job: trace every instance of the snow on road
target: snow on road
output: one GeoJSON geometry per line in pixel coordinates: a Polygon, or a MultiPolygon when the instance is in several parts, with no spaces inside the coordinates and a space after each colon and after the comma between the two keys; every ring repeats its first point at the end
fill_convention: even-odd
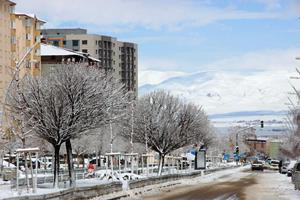
{"type": "Polygon", "coordinates": [[[273,171],[265,171],[262,173],[257,172],[256,174],[256,178],[257,184],[252,185],[246,189],[245,194],[246,192],[247,198],[248,199],[255,199],[272,200],[276,199],[281,200],[299,200],[300,198],[300,191],[294,190],[294,186],[291,182],[291,178],[273,171]]]}
{"type": "MultiPolygon", "coordinates": [[[[218,199],[223,200],[221,199],[266,200],[300,200],[300,191],[295,191],[290,178],[285,175],[280,174],[276,171],[253,172],[247,169],[247,167],[242,168],[225,170],[200,177],[189,179],[185,179],[177,181],[145,187],[128,191],[129,196],[122,199],[126,200],[131,199],[158,200],[190,200],[199,199],[203,200],[218,199]]],[[[95,200],[102,199],[104,198],[95,198],[95,200]]]]}

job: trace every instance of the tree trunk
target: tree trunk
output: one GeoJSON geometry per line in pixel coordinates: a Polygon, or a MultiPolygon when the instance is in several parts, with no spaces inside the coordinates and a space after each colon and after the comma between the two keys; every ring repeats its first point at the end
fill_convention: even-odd
{"type": "Polygon", "coordinates": [[[98,161],[98,167],[101,167],[101,151],[98,151],[99,160],[98,161]]]}
{"type": "Polygon", "coordinates": [[[54,156],[54,177],[53,186],[54,188],[58,188],[58,181],[59,173],[60,159],[59,157],[60,145],[55,145],[54,148],[55,153],[54,156]]]}
{"type": "Polygon", "coordinates": [[[99,164],[98,155],[99,157],[98,151],[96,151],[96,170],[98,168],[99,164]]]}
{"type": "Polygon", "coordinates": [[[28,168],[27,157],[27,153],[24,153],[25,165],[25,179],[26,185],[27,193],[29,193],[29,185],[28,172],[28,168]]]}
{"type": "Polygon", "coordinates": [[[67,159],[68,167],[69,175],[70,187],[72,187],[74,182],[74,165],[73,160],[72,147],[71,142],[72,141],[68,140],[67,139],[66,144],[67,159]]]}
{"type": "Polygon", "coordinates": [[[0,173],[2,177],[3,175],[3,171],[4,167],[3,163],[4,165],[4,153],[5,152],[1,151],[1,161],[0,166],[1,168],[0,173]]]}
{"type": "Polygon", "coordinates": [[[76,155],[77,159],[77,167],[78,169],[80,165],[80,161],[78,151],[76,155]]]}
{"type": "Polygon", "coordinates": [[[165,155],[161,153],[159,153],[159,163],[158,174],[159,176],[163,173],[162,172],[164,164],[164,161],[165,155]]]}
{"type": "Polygon", "coordinates": [[[32,158],[31,153],[29,153],[30,165],[31,179],[31,183],[33,189],[34,186],[34,182],[33,173],[33,169],[32,158]]]}

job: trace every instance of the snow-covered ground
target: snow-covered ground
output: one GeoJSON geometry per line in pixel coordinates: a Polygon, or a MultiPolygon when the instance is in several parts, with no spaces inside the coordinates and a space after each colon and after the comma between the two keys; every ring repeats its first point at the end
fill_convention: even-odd
{"type": "Polygon", "coordinates": [[[265,171],[264,173],[260,173],[259,175],[260,179],[256,178],[257,184],[251,186],[247,188],[246,193],[249,197],[249,198],[253,197],[253,199],[264,199],[269,200],[267,199],[273,200],[275,196],[277,200],[278,199],[295,200],[300,200],[300,191],[294,189],[294,186],[291,181],[291,178],[285,175],[277,173],[274,173],[274,171],[265,171]]]}
{"type": "MultiPolygon", "coordinates": [[[[128,181],[127,183],[128,177],[132,177],[128,179],[134,180],[143,178],[147,178],[147,174],[143,175],[144,176],[129,173],[125,173],[119,174],[115,172],[114,174],[115,174],[114,178],[110,179],[106,178],[100,178],[104,173],[110,174],[110,170],[106,171],[107,170],[100,170],[95,172],[96,176],[96,178],[91,178],[87,179],[79,180],[76,181],[76,185],[77,187],[84,186],[89,186],[105,184],[109,183],[112,181],[119,181],[115,178],[119,178],[119,179],[123,184],[123,189],[127,189],[128,181]]],[[[2,181],[2,179],[0,179],[0,199],[5,198],[18,196],[16,189],[12,189],[10,183],[10,181],[2,181]]],[[[37,195],[50,193],[63,190],[67,188],[69,184],[60,183],[59,188],[57,189],[53,189],[52,187],[52,183],[46,183],[44,184],[39,184],[38,187],[37,191],[37,195]]],[[[179,171],[175,169],[174,169],[172,170],[167,170],[162,174],[181,173],[189,173],[195,171],[192,169],[181,170],[179,171]]],[[[21,189],[19,194],[25,195],[33,195],[32,191],[28,194],[27,193],[25,189],[21,189]]],[[[226,163],[228,164],[223,163],[217,167],[231,166],[234,164],[232,163],[226,163]]],[[[149,177],[157,176],[157,173],[153,173],[153,170],[152,173],[149,173],[148,176],[149,177]]],[[[38,177],[49,176],[51,176],[51,174],[38,174],[38,177]]],[[[212,175],[208,175],[205,177],[209,177],[212,175]]],[[[221,172],[217,172],[215,173],[219,173],[221,172]]],[[[213,166],[216,167],[218,166],[213,166]]]]}

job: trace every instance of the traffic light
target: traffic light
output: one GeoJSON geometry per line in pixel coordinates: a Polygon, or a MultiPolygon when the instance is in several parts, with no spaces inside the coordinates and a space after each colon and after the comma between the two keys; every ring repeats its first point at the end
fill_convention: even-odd
{"type": "Polygon", "coordinates": [[[235,152],[238,156],[239,152],[239,147],[237,145],[235,148],[235,152]]]}
{"type": "Polygon", "coordinates": [[[264,128],[264,121],[261,121],[261,128],[264,128]]]}

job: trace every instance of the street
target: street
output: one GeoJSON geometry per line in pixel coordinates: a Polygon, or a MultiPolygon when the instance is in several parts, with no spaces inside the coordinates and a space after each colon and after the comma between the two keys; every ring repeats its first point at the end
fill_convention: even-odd
{"type": "Polygon", "coordinates": [[[285,175],[280,174],[276,171],[265,170],[265,172],[245,170],[244,171],[236,172],[227,175],[223,175],[211,182],[205,183],[200,181],[195,186],[195,182],[188,183],[183,186],[173,188],[163,189],[158,194],[145,195],[140,199],[151,200],[197,200],[199,199],[204,200],[219,199],[217,200],[228,199],[253,200],[283,200],[300,199],[300,191],[295,191],[290,181],[290,178],[285,175]]]}

